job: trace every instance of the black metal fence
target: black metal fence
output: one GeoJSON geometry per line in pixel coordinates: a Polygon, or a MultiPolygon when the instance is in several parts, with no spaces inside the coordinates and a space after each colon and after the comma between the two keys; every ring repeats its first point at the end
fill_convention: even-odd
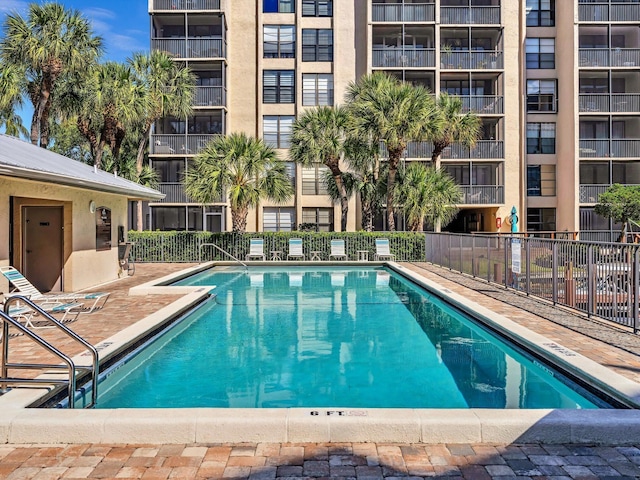
{"type": "Polygon", "coordinates": [[[524,292],[537,297],[615,322],[638,331],[639,299],[640,245],[623,243],[587,242],[515,236],[451,234],[445,233],[426,233],[426,258],[428,262],[524,292]]]}

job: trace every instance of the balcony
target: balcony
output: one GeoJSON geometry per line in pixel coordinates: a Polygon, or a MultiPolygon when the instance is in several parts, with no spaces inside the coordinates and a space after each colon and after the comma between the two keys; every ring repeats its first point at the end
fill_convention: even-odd
{"type": "Polygon", "coordinates": [[[504,204],[504,186],[500,185],[459,185],[463,195],[460,205],[474,205],[497,204],[504,204]]]}
{"type": "Polygon", "coordinates": [[[222,38],[214,39],[182,38],[153,38],[151,46],[153,50],[165,51],[177,58],[185,58],[198,59],[203,58],[212,59],[225,58],[225,43],[222,38]]]}
{"type": "Polygon", "coordinates": [[[195,155],[201,151],[211,139],[217,135],[187,134],[155,134],[151,135],[150,146],[150,155],[175,156],[195,155]]]}
{"type": "Polygon", "coordinates": [[[635,113],[640,111],[640,94],[579,94],[579,111],[582,113],[598,112],[611,113],[635,113]]]}
{"type": "Polygon", "coordinates": [[[579,8],[579,22],[640,22],[640,4],[636,3],[614,3],[608,4],[605,0],[598,3],[592,3],[586,4],[580,3],[579,8]]]}
{"type": "Polygon", "coordinates": [[[226,105],[226,88],[222,86],[197,86],[195,89],[195,94],[193,102],[193,107],[218,107],[226,105]]]}
{"type": "Polygon", "coordinates": [[[615,48],[611,49],[607,48],[598,49],[594,48],[579,49],[579,67],[635,67],[640,65],[640,48],[615,48]]]}
{"type": "Polygon", "coordinates": [[[153,11],[194,11],[192,10],[204,11],[221,10],[221,0],[153,0],[153,11]]]}
{"type": "Polygon", "coordinates": [[[504,104],[502,96],[481,96],[478,95],[474,96],[459,96],[462,102],[462,112],[465,113],[472,111],[478,114],[499,115],[504,113],[504,104]]]}
{"type": "Polygon", "coordinates": [[[500,25],[500,6],[476,6],[454,7],[448,7],[442,6],[440,9],[440,23],[443,25],[466,25],[470,24],[493,25],[500,25]]]}
{"type": "Polygon", "coordinates": [[[579,143],[579,158],[636,158],[640,157],[640,139],[581,139],[579,143]]]}
{"type": "MultiPolygon", "coordinates": [[[[475,159],[479,158],[486,159],[504,159],[504,142],[493,140],[480,140],[473,149],[469,149],[459,144],[455,144],[448,147],[442,152],[441,159],[475,159]]],[[[408,159],[431,159],[433,152],[433,144],[430,142],[409,142],[406,149],[403,153],[403,158],[408,159]]],[[[388,152],[384,144],[380,144],[380,156],[384,158],[388,158],[388,152]]]]}
{"type": "Polygon", "coordinates": [[[435,6],[433,3],[413,4],[396,4],[374,3],[372,6],[372,22],[435,22],[435,6]]]}
{"type": "Polygon", "coordinates": [[[494,51],[489,52],[485,51],[451,51],[443,50],[441,53],[441,69],[462,69],[467,70],[471,69],[482,70],[495,70],[504,68],[503,53],[494,51]]]}
{"type": "Polygon", "coordinates": [[[435,49],[419,48],[397,48],[373,47],[373,68],[388,67],[392,67],[396,68],[401,67],[435,67],[435,49]]]}

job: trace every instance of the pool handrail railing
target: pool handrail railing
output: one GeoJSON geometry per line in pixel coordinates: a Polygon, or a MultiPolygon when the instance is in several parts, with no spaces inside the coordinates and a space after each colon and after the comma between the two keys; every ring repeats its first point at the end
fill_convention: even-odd
{"type": "Polygon", "coordinates": [[[229,257],[241,265],[245,268],[246,272],[248,272],[248,266],[243,262],[231,254],[214,243],[202,243],[199,247],[199,263],[202,263],[202,251],[203,247],[208,246],[212,246],[219,251],[225,255],[229,257]]]}

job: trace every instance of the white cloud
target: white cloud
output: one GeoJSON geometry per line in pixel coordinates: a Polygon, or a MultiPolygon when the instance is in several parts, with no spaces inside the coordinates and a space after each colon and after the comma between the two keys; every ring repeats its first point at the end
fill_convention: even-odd
{"type": "Polygon", "coordinates": [[[0,0],[0,13],[12,13],[14,12],[23,13],[27,11],[29,2],[25,0],[0,0]]]}
{"type": "Polygon", "coordinates": [[[148,46],[141,42],[139,38],[147,36],[144,32],[133,30],[121,30],[118,25],[118,16],[116,12],[103,8],[93,7],[82,10],[82,14],[90,20],[95,32],[103,38],[107,55],[107,57],[111,58],[124,60],[124,58],[134,52],[148,49],[148,46]],[[119,55],[124,53],[126,55],[119,55]]]}

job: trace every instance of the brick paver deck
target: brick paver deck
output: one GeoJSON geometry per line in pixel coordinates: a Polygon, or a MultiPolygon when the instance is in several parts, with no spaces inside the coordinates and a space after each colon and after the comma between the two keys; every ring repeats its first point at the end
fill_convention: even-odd
{"type": "MultiPolygon", "coordinates": [[[[333,444],[152,445],[0,445],[0,478],[13,479],[132,478],[155,479],[177,478],[292,479],[340,478],[345,479],[411,479],[434,478],[459,479],[640,479],[640,446],[540,445],[466,445],[333,444]]],[[[511,292],[425,264],[405,265],[482,305],[483,305],[636,381],[640,382],[640,337],[613,325],[579,316],[511,292]]],[[[70,326],[93,343],[97,343],[177,298],[172,295],[128,297],[129,287],[187,267],[183,264],[145,264],[137,266],[136,275],[95,289],[112,292],[112,297],[102,311],[82,316],[70,326]]],[[[35,356],[37,349],[21,337],[11,339],[13,355],[35,356]]],[[[79,348],[69,344],[68,353],[80,353],[79,348]]],[[[55,331],[39,330],[49,335],[60,335],[55,331]]]]}

